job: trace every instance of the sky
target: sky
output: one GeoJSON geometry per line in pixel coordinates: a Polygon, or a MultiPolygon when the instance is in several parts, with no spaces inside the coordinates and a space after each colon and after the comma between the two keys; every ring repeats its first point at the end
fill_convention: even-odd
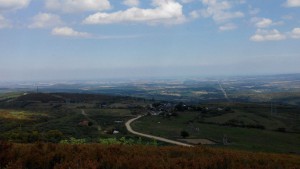
{"type": "Polygon", "coordinates": [[[183,77],[195,76],[250,75],[300,73],[300,0],[143,0],[0,0],[0,81],[27,80],[81,80],[111,78],[183,77]]]}

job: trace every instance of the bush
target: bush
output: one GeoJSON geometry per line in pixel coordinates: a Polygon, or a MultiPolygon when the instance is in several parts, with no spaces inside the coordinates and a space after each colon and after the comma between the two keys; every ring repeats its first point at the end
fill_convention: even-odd
{"type": "Polygon", "coordinates": [[[181,135],[180,133],[181,137],[185,138],[188,137],[189,137],[189,133],[186,131],[181,131],[181,135]]]}
{"type": "Polygon", "coordinates": [[[284,128],[279,128],[275,131],[282,132],[286,132],[286,129],[284,128]]]}
{"type": "Polygon", "coordinates": [[[70,139],[66,140],[61,140],[60,143],[63,144],[84,144],[88,142],[84,139],[78,139],[71,137],[70,139]]]}
{"type": "Polygon", "coordinates": [[[57,130],[51,130],[47,132],[46,135],[47,141],[51,142],[56,143],[60,142],[63,136],[63,133],[57,130]]]}

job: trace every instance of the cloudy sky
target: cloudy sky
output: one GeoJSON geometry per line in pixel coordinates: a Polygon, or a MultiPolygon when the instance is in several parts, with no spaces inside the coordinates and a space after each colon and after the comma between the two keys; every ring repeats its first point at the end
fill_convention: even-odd
{"type": "Polygon", "coordinates": [[[0,0],[0,81],[19,80],[58,80],[145,77],[192,76],[227,75],[245,75],[291,73],[300,73],[300,0],[159,0],[0,0]]]}

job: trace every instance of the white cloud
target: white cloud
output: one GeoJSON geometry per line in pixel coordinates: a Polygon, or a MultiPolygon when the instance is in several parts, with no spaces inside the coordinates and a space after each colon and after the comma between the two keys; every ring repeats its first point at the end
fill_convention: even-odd
{"type": "Polygon", "coordinates": [[[286,7],[300,7],[300,0],[287,0],[285,4],[286,7]]]}
{"type": "Polygon", "coordinates": [[[234,24],[232,23],[227,23],[227,24],[220,26],[219,29],[221,31],[227,31],[234,30],[238,27],[234,24]]]}
{"type": "Polygon", "coordinates": [[[292,31],[288,32],[282,33],[275,29],[271,30],[266,30],[258,29],[255,35],[253,35],[250,39],[250,40],[259,42],[264,41],[273,41],[284,40],[288,38],[296,39],[300,39],[300,28],[294,28],[292,31]]]}
{"type": "Polygon", "coordinates": [[[205,17],[212,17],[213,20],[218,23],[227,22],[231,20],[232,19],[240,18],[244,17],[244,14],[242,12],[238,11],[232,11],[232,5],[229,1],[225,0],[201,0],[201,1],[206,7],[206,9],[203,9],[201,12],[202,16],[205,17]]]}
{"type": "Polygon", "coordinates": [[[271,19],[267,18],[255,18],[257,17],[251,19],[252,24],[253,22],[255,26],[259,28],[265,28],[270,26],[274,23],[273,22],[271,19]]]}
{"type": "Polygon", "coordinates": [[[88,33],[84,32],[80,32],[76,31],[73,29],[69,27],[57,27],[52,30],[52,35],[61,36],[71,37],[75,37],[88,38],[92,36],[88,33]]]}
{"type": "Polygon", "coordinates": [[[252,41],[260,42],[265,41],[277,41],[286,39],[286,35],[282,33],[275,29],[271,30],[268,30],[258,29],[255,34],[256,35],[251,36],[250,39],[252,41]]]}
{"type": "Polygon", "coordinates": [[[4,17],[1,15],[0,16],[0,29],[7,28],[11,27],[11,25],[9,21],[4,17]]]}
{"type": "Polygon", "coordinates": [[[271,19],[267,18],[263,18],[253,17],[252,19],[251,17],[251,22],[253,23],[255,27],[260,28],[266,28],[272,26],[278,25],[282,25],[285,23],[281,21],[275,22],[271,19]]]}
{"type": "Polygon", "coordinates": [[[0,10],[14,10],[24,8],[28,6],[30,2],[30,0],[0,0],[0,10]]]}
{"type": "Polygon", "coordinates": [[[137,6],[141,3],[140,2],[139,0],[124,0],[123,4],[127,5],[128,6],[137,6]]]}
{"type": "Polygon", "coordinates": [[[293,31],[289,33],[290,37],[296,39],[300,39],[300,28],[295,28],[292,30],[293,31]]]}
{"type": "Polygon", "coordinates": [[[58,26],[62,24],[64,24],[63,23],[58,15],[47,13],[40,13],[38,14],[32,18],[32,23],[27,27],[32,28],[46,28],[58,26]]]}
{"type": "Polygon", "coordinates": [[[46,7],[47,9],[61,11],[67,13],[83,12],[88,11],[99,11],[106,10],[111,8],[110,2],[107,0],[46,0],[46,7]]]}
{"type": "Polygon", "coordinates": [[[154,7],[156,8],[149,9],[145,9],[134,7],[128,9],[123,11],[119,11],[112,13],[105,13],[99,12],[89,16],[83,21],[83,23],[88,24],[109,24],[113,23],[134,22],[145,22],[151,24],[161,23],[166,24],[176,24],[184,22],[185,18],[185,17],[182,10],[182,5],[174,0],[153,0],[153,1],[152,5],[156,6],[154,7]]]}

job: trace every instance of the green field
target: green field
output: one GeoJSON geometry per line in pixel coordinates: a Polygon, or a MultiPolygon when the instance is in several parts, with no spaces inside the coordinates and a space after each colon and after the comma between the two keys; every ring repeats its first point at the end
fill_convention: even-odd
{"type": "Polygon", "coordinates": [[[292,119],[291,117],[288,119],[295,123],[287,123],[287,118],[293,113],[288,110],[285,116],[279,114],[273,117],[262,115],[265,113],[251,113],[251,111],[245,109],[243,112],[240,106],[236,111],[219,115],[205,115],[208,117],[203,117],[197,112],[180,112],[178,117],[145,116],[132,124],[133,128],[138,131],[172,139],[181,139],[180,132],[184,130],[189,132],[189,138],[200,139],[209,139],[218,143],[217,146],[223,146],[223,138],[226,134],[229,143],[225,147],[258,151],[287,152],[300,153],[300,134],[294,133],[295,131],[299,131],[297,126],[293,126],[296,122],[299,124],[299,117],[292,119]],[[225,125],[227,121],[234,122],[238,122],[235,125],[243,124],[245,127],[225,125]],[[263,125],[266,129],[260,129],[248,127],[247,125],[252,126],[259,125],[263,125]],[[275,130],[279,128],[286,128],[285,132],[279,132],[275,130]]]}

